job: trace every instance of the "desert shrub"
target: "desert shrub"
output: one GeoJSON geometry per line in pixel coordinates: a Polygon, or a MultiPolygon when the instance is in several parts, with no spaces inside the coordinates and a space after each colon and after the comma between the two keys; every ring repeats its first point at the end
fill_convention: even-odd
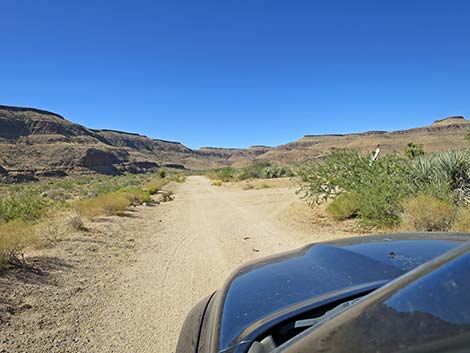
{"type": "Polygon", "coordinates": [[[254,185],[248,183],[243,186],[243,190],[251,190],[255,188],[254,185]]]}
{"type": "Polygon", "coordinates": [[[41,215],[47,203],[39,196],[28,192],[23,192],[18,194],[14,194],[6,198],[0,199],[0,221],[8,222],[17,219],[25,221],[32,221],[38,219],[41,215]]]}
{"type": "Polygon", "coordinates": [[[214,186],[220,187],[222,185],[222,181],[220,180],[214,180],[212,183],[213,187],[214,186]]]}
{"type": "Polygon", "coordinates": [[[58,188],[54,186],[54,188],[46,191],[42,193],[42,196],[54,201],[58,202],[63,201],[70,199],[70,196],[64,189],[58,188]]]}
{"type": "Polygon", "coordinates": [[[401,202],[403,198],[409,195],[412,191],[409,183],[407,171],[409,166],[406,161],[396,156],[391,155],[381,159],[375,162],[370,171],[363,180],[363,184],[355,190],[360,196],[360,203],[359,218],[362,225],[375,227],[386,228],[398,225],[401,221],[401,202]]]}
{"type": "Polygon", "coordinates": [[[298,191],[311,204],[319,204],[329,199],[333,199],[338,195],[344,193],[352,193],[357,194],[360,200],[360,207],[358,213],[359,219],[364,226],[381,227],[387,227],[396,225],[400,222],[401,210],[401,199],[411,192],[408,176],[408,171],[410,163],[407,159],[394,155],[385,156],[372,163],[369,157],[363,156],[356,152],[347,150],[335,150],[320,161],[315,161],[299,166],[296,171],[296,178],[300,187],[298,191]]]}
{"type": "Polygon", "coordinates": [[[288,177],[292,177],[293,175],[292,171],[289,167],[277,165],[276,166],[272,166],[264,168],[264,176],[267,178],[275,178],[288,177]]]}
{"type": "Polygon", "coordinates": [[[470,232],[470,208],[466,207],[467,208],[459,208],[456,214],[456,216],[452,227],[452,231],[461,232],[470,232]]]}
{"type": "Polygon", "coordinates": [[[31,224],[19,219],[17,219],[7,223],[0,223],[0,269],[4,269],[8,263],[18,265],[24,262],[23,255],[26,248],[34,244],[36,240],[31,224]]]}
{"type": "Polygon", "coordinates": [[[223,182],[228,182],[234,180],[237,174],[237,170],[235,168],[229,167],[223,167],[225,168],[216,169],[209,173],[209,176],[215,179],[219,180],[223,182]]]}
{"type": "Polygon", "coordinates": [[[440,199],[431,195],[421,194],[403,200],[404,220],[412,225],[415,230],[420,231],[447,231],[451,228],[455,215],[455,210],[453,205],[449,201],[440,199]]]}
{"type": "Polygon", "coordinates": [[[66,225],[74,230],[86,230],[83,220],[80,213],[76,212],[66,220],[66,225]]]}
{"type": "Polygon", "coordinates": [[[157,173],[159,177],[163,179],[164,178],[168,175],[167,174],[166,170],[162,168],[163,169],[159,169],[157,173]]]}
{"type": "Polygon", "coordinates": [[[103,211],[105,215],[117,215],[121,213],[130,205],[129,199],[124,195],[120,193],[116,192],[115,193],[111,193],[103,195],[98,199],[100,207],[103,211]]]}
{"type": "Polygon", "coordinates": [[[326,210],[329,215],[338,220],[343,220],[353,218],[357,216],[360,209],[360,195],[356,193],[345,193],[337,196],[328,206],[326,210]]]}
{"type": "Polygon", "coordinates": [[[298,166],[295,175],[300,187],[299,191],[310,204],[319,204],[333,198],[338,194],[342,192],[354,192],[364,184],[363,180],[365,175],[370,173],[369,159],[358,154],[357,152],[348,150],[335,150],[321,160],[312,161],[298,166]]]}
{"type": "Polygon", "coordinates": [[[186,181],[186,175],[179,173],[172,175],[170,179],[175,182],[180,183],[182,183],[186,181]]]}
{"type": "Polygon", "coordinates": [[[130,201],[123,193],[119,192],[113,192],[93,198],[89,199],[81,200],[74,202],[73,207],[83,216],[92,219],[99,216],[106,215],[117,215],[121,213],[130,205],[130,201]]]}
{"type": "Polygon", "coordinates": [[[424,149],[423,144],[416,144],[412,142],[411,142],[407,144],[407,147],[405,151],[405,156],[406,156],[411,159],[415,159],[424,155],[424,149]]]}
{"type": "Polygon", "coordinates": [[[156,194],[157,192],[161,190],[163,186],[167,183],[167,181],[162,179],[154,179],[145,184],[145,189],[152,195],[156,194]]]}
{"type": "Polygon", "coordinates": [[[150,197],[150,193],[149,191],[145,191],[139,188],[135,188],[133,189],[121,190],[117,191],[122,194],[128,201],[129,205],[130,205],[134,206],[139,205],[145,202],[150,202],[151,198],[150,197]]]}
{"type": "Polygon", "coordinates": [[[254,179],[266,178],[265,170],[270,166],[270,163],[264,162],[259,162],[261,163],[256,163],[252,165],[245,167],[241,169],[239,174],[238,177],[239,180],[254,179]]]}
{"type": "Polygon", "coordinates": [[[38,240],[41,239],[44,244],[54,244],[62,241],[67,231],[62,220],[50,220],[46,222],[42,222],[35,226],[35,231],[39,234],[38,240]]]}

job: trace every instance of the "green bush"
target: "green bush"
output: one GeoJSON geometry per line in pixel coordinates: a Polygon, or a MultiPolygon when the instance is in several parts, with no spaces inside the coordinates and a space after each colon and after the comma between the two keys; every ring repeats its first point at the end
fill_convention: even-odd
{"type": "Polygon", "coordinates": [[[270,167],[270,164],[265,162],[261,162],[263,163],[256,163],[252,165],[242,168],[237,178],[238,180],[257,179],[261,179],[266,178],[266,174],[265,172],[268,167],[270,167]]]}
{"type": "Polygon", "coordinates": [[[423,144],[416,144],[411,142],[407,144],[407,147],[405,151],[405,155],[409,158],[411,159],[415,159],[424,155],[424,149],[423,144]]]}
{"type": "Polygon", "coordinates": [[[337,196],[328,206],[326,210],[328,214],[337,220],[343,220],[353,218],[357,216],[360,209],[360,195],[356,193],[345,193],[337,196]]]}
{"type": "Polygon", "coordinates": [[[333,199],[338,193],[345,192],[355,192],[364,185],[363,180],[366,174],[370,173],[369,159],[364,157],[353,151],[340,149],[333,151],[321,160],[316,160],[300,165],[295,172],[296,178],[300,187],[299,191],[310,204],[319,204],[329,199],[333,199]]]}
{"type": "Polygon", "coordinates": [[[405,222],[409,222],[416,231],[447,231],[451,228],[455,215],[455,208],[449,201],[440,199],[434,196],[422,194],[414,197],[408,198],[403,201],[404,217],[405,222]]]}
{"type": "Polygon", "coordinates": [[[234,180],[237,174],[237,170],[235,168],[229,167],[225,167],[223,168],[217,169],[210,172],[209,175],[213,179],[221,180],[223,182],[228,182],[234,180]]]}
{"type": "Polygon", "coordinates": [[[0,220],[7,222],[18,219],[25,221],[30,221],[37,220],[41,215],[46,204],[46,203],[40,196],[26,192],[22,192],[0,200],[0,220]]]}
{"type": "Polygon", "coordinates": [[[396,225],[400,222],[401,208],[400,201],[411,192],[408,176],[408,170],[410,166],[410,160],[394,155],[385,156],[372,163],[369,157],[363,156],[356,152],[347,150],[336,150],[320,161],[313,161],[299,167],[296,172],[296,178],[300,186],[299,192],[311,204],[319,204],[329,199],[333,199],[340,193],[356,193],[360,199],[360,208],[358,212],[359,219],[364,226],[381,227],[388,227],[396,225]]]}
{"type": "Polygon", "coordinates": [[[265,178],[275,178],[288,177],[292,177],[293,175],[292,171],[289,167],[277,165],[276,166],[266,167],[264,170],[264,174],[265,178]]]}

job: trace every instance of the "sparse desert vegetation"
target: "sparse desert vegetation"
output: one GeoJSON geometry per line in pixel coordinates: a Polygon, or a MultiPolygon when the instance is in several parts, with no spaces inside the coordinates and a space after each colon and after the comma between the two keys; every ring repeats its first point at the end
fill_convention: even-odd
{"type": "Polygon", "coordinates": [[[231,166],[206,171],[204,174],[215,181],[226,182],[232,182],[256,179],[269,179],[287,177],[293,176],[292,167],[283,165],[273,165],[267,162],[255,163],[245,167],[239,168],[229,167],[231,166]]]}
{"type": "MultiPolygon", "coordinates": [[[[118,176],[88,176],[70,177],[62,179],[52,179],[36,182],[17,184],[0,184],[0,191],[0,261],[0,268],[5,269],[8,265],[21,266],[27,265],[24,259],[25,250],[39,247],[51,242],[58,242],[68,226],[74,230],[82,231],[86,229],[84,219],[90,221],[97,217],[123,214],[129,207],[152,202],[151,196],[160,192],[169,181],[182,182],[186,178],[179,174],[169,174],[164,170],[160,170],[155,174],[126,175],[118,176]]],[[[166,201],[172,198],[163,194],[162,200],[166,201]]]]}
{"type": "Polygon", "coordinates": [[[424,154],[421,147],[410,143],[405,155],[392,154],[384,156],[375,161],[371,161],[370,156],[349,150],[337,150],[330,153],[323,160],[310,162],[297,167],[296,178],[300,187],[298,192],[313,206],[332,200],[327,209],[328,213],[335,219],[344,219],[357,218],[362,227],[369,229],[398,229],[422,231],[446,231],[451,230],[470,231],[468,217],[470,198],[470,150],[464,149],[424,154]]]}

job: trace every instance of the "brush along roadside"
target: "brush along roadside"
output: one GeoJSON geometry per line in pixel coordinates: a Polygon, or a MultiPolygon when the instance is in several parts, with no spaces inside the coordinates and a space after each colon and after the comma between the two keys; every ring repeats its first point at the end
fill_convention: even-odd
{"type": "Polygon", "coordinates": [[[144,175],[136,176],[84,178],[71,179],[42,183],[38,182],[20,185],[0,185],[0,192],[3,197],[0,200],[0,272],[12,267],[19,267],[41,273],[40,269],[33,268],[28,265],[25,254],[31,250],[52,245],[64,239],[72,232],[87,232],[85,221],[91,222],[98,217],[115,215],[119,216],[124,215],[129,208],[141,205],[149,205],[174,200],[173,192],[162,189],[170,182],[184,182],[184,176],[165,175],[165,177],[144,175]]]}

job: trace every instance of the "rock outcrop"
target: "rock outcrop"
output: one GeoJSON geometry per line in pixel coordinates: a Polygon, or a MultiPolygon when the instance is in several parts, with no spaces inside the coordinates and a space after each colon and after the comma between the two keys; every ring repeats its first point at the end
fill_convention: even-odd
{"type": "Polygon", "coordinates": [[[125,173],[137,173],[156,172],[160,166],[177,169],[205,169],[231,165],[237,167],[257,162],[266,162],[288,164],[320,157],[334,148],[350,148],[365,153],[373,151],[379,143],[383,153],[403,152],[409,142],[423,144],[426,152],[462,147],[469,144],[465,137],[470,131],[470,121],[458,115],[439,120],[429,126],[391,132],[381,131],[371,131],[362,133],[326,135],[306,135],[300,140],[276,147],[254,146],[246,149],[205,147],[198,150],[193,150],[178,142],[167,141],[136,134],[112,130],[96,130],[72,123],[56,113],[32,108],[0,106],[0,176],[13,182],[34,180],[39,177],[62,177],[68,175],[94,173],[114,175],[125,173]]]}
{"type": "MultiPolygon", "coordinates": [[[[36,171],[34,175],[41,177],[57,177],[70,174],[96,173],[114,175],[126,172],[131,173],[143,173],[156,171],[160,165],[177,165],[180,169],[196,168],[200,169],[224,165],[230,156],[211,155],[201,151],[195,151],[177,142],[154,139],[142,135],[112,130],[101,130],[91,129],[71,122],[59,115],[48,111],[31,108],[0,106],[0,161],[6,169],[18,170],[18,172],[31,170],[36,171]]],[[[26,175],[23,179],[29,179],[26,175]]]]}

